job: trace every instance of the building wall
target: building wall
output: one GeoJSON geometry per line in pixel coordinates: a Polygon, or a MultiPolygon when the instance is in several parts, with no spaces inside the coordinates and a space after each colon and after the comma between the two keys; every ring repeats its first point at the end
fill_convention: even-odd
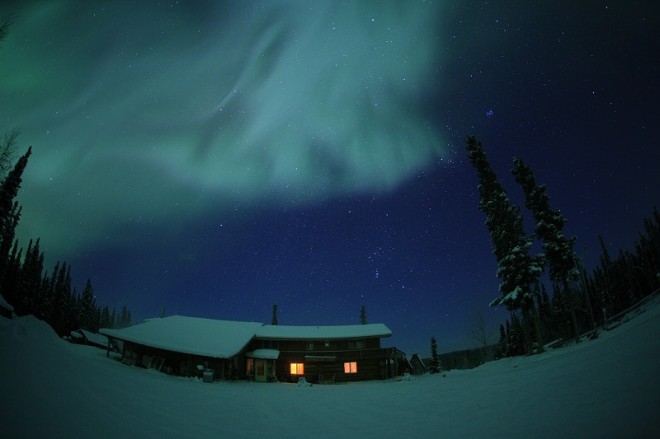
{"type": "Polygon", "coordinates": [[[122,362],[126,364],[155,369],[165,373],[182,376],[201,377],[201,373],[196,366],[201,365],[206,369],[212,369],[214,373],[214,379],[232,379],[241,378],[245,368],[242,356],[231,359],[221,359],[182,353],[154,348],[125,341],[122,356],[122,362]]]}
{"type": "Polygon", "coordinates": [[[262,348],[279,350],[280,354],[275,364],[275,373],[279,381],[288,382],[295,382],[303,375],[307,381],[314,383],[359,381],[390,378],[399,374],[399,366],[396,360],[396,348],[380,348],[380,338],[324,340],[285,340],[255,339],[249,344],[248,351],[262,348]],[[303,365],[304,374],[292,373],[291,367],[293,363],[303,365]],[[346,372],[346,362],[350,370],[346,372]]]}
{"type": "Polygon", "coordinates": [[[324,382],[345,382],[392,378],[403,373],[406,367],[405,354],[394,348],[381,348],[381,341],[379,337],[324,340],[253,339],[243,351],[230,359],[219,359],[159,349],[130,342],[124,342],[122,361],[127,364],[154,369],[171,374],[185,376],[201,376],[198,365],[214,370],[214,379],[230,380],[235,379],[257,379],[257,375],[265,381],[297,382],[300,376],[313,383],[324,382]],[[253,368],[248,372],[248,359],[244,353],[258,349],[275,349],[279,351],[279,359],[265,362],[254,359],[251,364],[253,368]],[[292,370],[291,364],[301,364],[304,371],[292,370]],[[263,373],[256,374],[256,367],[265,364],[263,373]]]}

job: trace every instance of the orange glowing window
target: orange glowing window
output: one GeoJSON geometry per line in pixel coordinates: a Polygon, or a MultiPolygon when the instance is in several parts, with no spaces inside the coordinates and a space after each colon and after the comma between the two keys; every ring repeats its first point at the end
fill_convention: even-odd
{"type": "Polygon", "coordinates": [[[303,375],[304,373],[304,364],[302,363],[291,363],[290,366],[290,371],[291,375],[303,375]]]}
{"type": "Polygon", "coordinates": [[[344,365],[344,373],[349,374],[357,373],[357,362],[345,362],[344,365]]]}

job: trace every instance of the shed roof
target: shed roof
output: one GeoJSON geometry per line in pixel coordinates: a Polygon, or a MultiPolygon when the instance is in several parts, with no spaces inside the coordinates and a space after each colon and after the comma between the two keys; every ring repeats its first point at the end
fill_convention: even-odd
{"type": "Polygon", "coordinates": [[[101,334],[91,332],[84,329],[80,329],[79,332],[81,333],[88,343],[101,347],[106,347],[108,343],[108,338],[101,334]]]}
{"type": "Polygon", "coordinates": [[[143,323],[121,329],[102,328],[99,332],[110,337],[160,349],[215,358],[231,358],[240,352],[254,336],[257,329],[264,324],[256,322],[243,322],[207,319],[174,315],[169,317],[149,319],[143,323]]]}
{"type": "Polygon", "coordinates": [[[275,325],[268,325],[258,328],[255,335],[257,338],[276,339],[330,340],[331,339],[354,338],[377,337],[389,337],[393,333],[385,324],[377,324],[352,325],[330,326],[297,326],[275,325]]]}

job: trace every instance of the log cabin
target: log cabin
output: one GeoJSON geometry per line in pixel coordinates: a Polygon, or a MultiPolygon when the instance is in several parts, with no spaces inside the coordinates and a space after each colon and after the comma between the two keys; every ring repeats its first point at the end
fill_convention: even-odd
{"type": "Polygon", "coordinates": [[[247,376],[258,381],[284,381],[293,382],[303,377],[310,383],[332,383],[392,378],[401,373],[401,369],[405,366],[405,354],[395,348],[386,348],[381,346],[381,339],[391,335],[391,331],[383,324],[367,324],[363,325],[319,326],[291,326],[269,325],[258,328],[253,339],[248,346],[247,376]]]}
{"type": "Polygon", "coordinates": [[[324,326],[292,326],[266,325],[256,322],[242,322],[179,316],[149,319],[144,323],[121,329],[102,328],[99,332],[110,339],[112,344],[119,340],[123,345],[122,363],[155,369],[162,372],[185,376],[198,376],[206,381],[217,380],[245,379],[263,382],[295,382],[304,377],[310,383],[335,383],[393,378],[409,366],[405,354],[394,347],[381,347],[381,339],[391,336],[391,331],[383,324],[324,326]]]}

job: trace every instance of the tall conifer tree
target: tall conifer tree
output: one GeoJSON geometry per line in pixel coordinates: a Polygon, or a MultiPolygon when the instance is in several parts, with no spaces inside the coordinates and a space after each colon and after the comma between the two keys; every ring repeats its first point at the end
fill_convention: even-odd
{"type": "Polygon", "coordinates": [[[80,300],[80,323],[82,328],[92,332],[97,332],[99,323],[99,317],[93,290],[91,279],[88,279],[85,288],[82,293],[80,300]]]}
{"type": "Polygon", "coordinates": [[[2,241],[0,243],[0,294],[2,294],[4,287],[4,281],[9,252],[13,243],[16,228],[20,215],[20,208],[14,200],[17,195],[19,189],[22,181],[22,175],[26,166],[31,153],[31,146],[26,153],[19,159],[14,167],[9,173],[0,186],[0,238],[2,241]]]}
{"type": "Polygon", "coordinates": [[[525,196],[525,205],[533,214],[536,222],[535,231],[538,238],[542,240],[542,244],[548,266],[551,280],[562,283],[574,281],[578,278],[579,272],[577,264],[578,259],[573,250],[577,237],[566,238],[563,232],[563,227],[567,220],[558,209],[550,209],[549,200],[545,186],[537,185],[531,168],[520,159],[515,157],[512,173],[522,188],[525,196]]]}
{"type": "Polygon", "coordinates": [[[272,315],[271,324],[274,325],[278,325],[278,305],[274,303],[272,311],[272,315]]]}
{"type": "Polygon", "coordinates": [[[566,238],[563,229],[566,219],[559,210],[550,208],[549,201],[545,186],[537,185],[531,168],[519,158],[513,158],[514,167],[512,173],[522,188],[525,196],[525,205],[533,214],[536,223],[535,228],[535,234],[542,242],[542,246],[549,269],[550,278],[554,284],[561,285],[568,300],[575,337],[579,338],[579,332],[575,315],[574,293],[571,284],[577,280],[579,275],[578,264],[578,259],[573,249],[576,241],[575,237],[566,238]]]}
{"type": "Polygon", "coordinates": [[[40,242],[39,239],[34,243],[30,240],[23,263],[20,269],[19,280],[17,287],[17,301],[14,305],[18,315],[33,314],[37,317],[43,319],[45,316],[40,313],[44,310],[40,303],[42,286],[42,275],[43,271],[44,255],[40,250],[40,242]]]}
{"type": "Polygon", "coordinates": [[[519,208],[511,203],[505,190],[497,178],[488,161],[482,144],[471,135],[466,142],[469,158],[477,172],[479,180],[479,190],[480,196],[479,207],[487,216],[486,222],[494,248],[493,252],[498,262],[497,276],[502,280],[499,288],[501,296],[494,300],[490,305],[503,305],[511,311],[522,310],[523,318],[527,319],[526,313],[533,307],[533,295],[530,289],[542,271],[542,258],[538,256],[529,256],[529,249],[532,243],[532,238],[524,233],[522,216],[519,208]]]}
{"type": "Polygon", "coordinates": [[[431,337],[431,361],[429,367],[431,373],[438,373],[441,371],[442,367],[438,351],[437,341],[435,337],[431,337]]]}
{"type": "Polygon", "coordinates": [[[131,314],[126,305],[123,305],[120,312],[119,318],[116,324],[117,329],[118,328],[124,328],[130,326],[131,326],[131,314]]]}

